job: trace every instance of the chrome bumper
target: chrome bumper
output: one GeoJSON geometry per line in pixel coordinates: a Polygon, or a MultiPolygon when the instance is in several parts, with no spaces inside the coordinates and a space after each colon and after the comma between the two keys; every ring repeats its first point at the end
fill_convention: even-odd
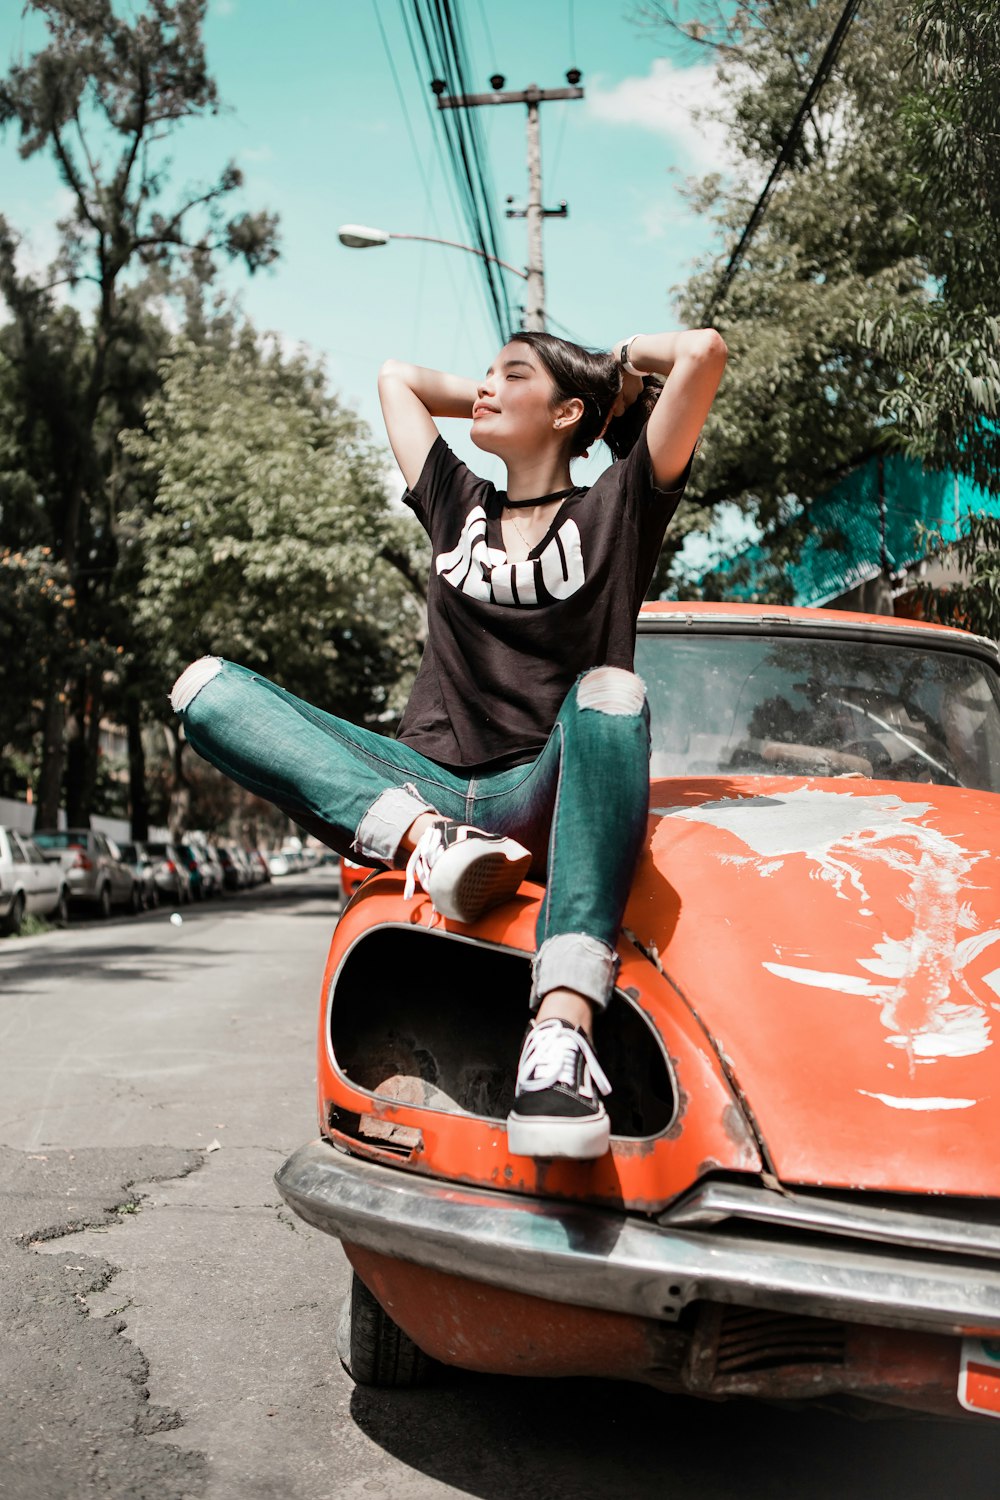
{"type": "Polygon", "coordinates": [[[757,1228],[701,1229],[662,1226],[635,1216],[449,1184],[347,1155],[321,1140],[303,1146],[286,1161],[274,1178],[284,1200],[304,1221],[339,1238],[400,1260],[550,1300],[673,1322],[690,1302],[705,1301],[937,1333],[1000,1332],[1000,1271],[894,1246],[769,1237],[757,1228]]]}

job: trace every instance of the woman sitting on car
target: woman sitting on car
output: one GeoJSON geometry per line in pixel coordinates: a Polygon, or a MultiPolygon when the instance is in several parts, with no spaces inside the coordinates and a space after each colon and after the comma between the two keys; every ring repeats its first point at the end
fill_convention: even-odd
{"type": "Polygon", "coordinates": [[[407,898],[420,886],[442,916],[466,924],[513,894],[528,872],[548,882],[538,919],[529,1027],[520,1059],[507,1139],[511,1153],[539,1157],[597,1158],[608,1149],[610,1124],[601,1097],[610,1091],[592,1046],[592,1016],[609,1002],[617,973],[616,940],[647,822],[649,733],[644,683],[633,673],[636,616],[687,479],[691,457],[725,366],[726,346],[714,330],[632,336],[609,353],[595,353],[545,333],[518,332],[477,381],[389,360],[381,369],[379,389],[389,440],[409,488],[404,497],[430,536],[433,557],[428,596],[428,635],[418,675],[395,742],[322,712],[244,668],[211,656],[191,664],[170,695],[195,750],[249,790],[269,799],[337,851],[389,868],[405,866],[407,898]],[[438,417],[470,418],[472,441],[507,467],[505,491],[476,476],[445,444],[434,421],[438,417]],[[590,488],[573,484],[569,464],[602,437],[616,460],[590,488]]]}

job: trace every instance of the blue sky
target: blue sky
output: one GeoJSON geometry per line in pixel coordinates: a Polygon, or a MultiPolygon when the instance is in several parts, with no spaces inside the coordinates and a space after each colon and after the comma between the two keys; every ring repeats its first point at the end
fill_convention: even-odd
{"type": "MultiPolygon", "coordinates": [[[[282,258],[271,272],[225,278],[254,322],[292,344],[303,342],[325,359],[331,384],[382,436],[375,386],[378,365],[387,355],[473,374],[488,365],[497,344],[474,257],[436,246],[396,242],[378,250],[348,251],[337,242],[338,225],[355,221],[399,232],[467,239],[433,141],[441,129],[426,80],[416,74],[395,0],[212,0],[206,28],[207,53],[226,111],[177,134],[171,146],[174,187],[206,181],[228,158],[235,158],[245,174],[243,207],[272,209],[281,216],[282,258]],[[401,86],[402,102],[393,81],[390,54],[401,86]]],[[[586,100],[541,107],[545,204],[569,203],[569,218],[545,222],[547,311],[588,344],[605,345],[636,331],[676,326],[670,289],[688,275],[694,257],[713,250],[712,226],[692,216],[678,190],[678,176],[718,165],[722,148],[717,128],[692,120],[692,106],[711,97],[712,81],[703,56],[685,51],[667,32],[637,25],[631,0],[459,0],[471,51],[472,88],[486,89],[491,72],[505,73],[508,88],[562,86],[568,66],[581,68],[586,100]]],[[[54,166],[45,158],[21,163],[10,131],[0,144],[4,213],[26,236],[26,262],[42,263],[54,245],[53,223],[67,205],[54,166]]],[[[511,106],[481,111],[506,259],[523,266],[526,256],[525,223],[502,219],[506,194],[524,201],[524,108],[511,106]]],[[[42,31],[10,3],[0,17],[0,55],[32,50],[42,31]]],[[[486,473],[492,461],[469,446],[462,424],[448,424],[447,438],[486,473]]],[[[522,284],[510,278],[513,302],[522,284]]]]}

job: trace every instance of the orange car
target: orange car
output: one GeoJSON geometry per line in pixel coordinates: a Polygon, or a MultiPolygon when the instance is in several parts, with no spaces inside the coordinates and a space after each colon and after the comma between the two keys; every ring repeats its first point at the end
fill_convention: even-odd
{"type": "Polygon", "coordinates": [[[944,1414],[1000,1414],[1000,1058],[994,1035],[1000,1018],[1000,664],[994,644],[955,630],[887,618],[778,607],[661,604],[643,608],[636,654],[653,717],[649,835],[625,917],[617,995],[598,1023],[597,1050],[611,1081],[612,1150],[596,1163],[534,1161],[509,1154],[505,1126],[527,1006],[538,886],[526,881],[516,897],[469,928],[437,918],[425,896],[404,902],[402,875],[384,872],[365,884],[334,932],[318,1017],[320,1139],[297,1150],[277,1174],[279,1190],[298,1215],[342,1240],[355,1275],[337,1343],[356,1380],[391,1385],[418,1381],[435,1360],[473,1370],[538,1375],[611,1375],[693,1395],[858,1401],[944,1414]]]}
{"type": "Polygon", "coordinates": [[[343,900],[345,904],[351,899],[360,885],[372,872],[371,867],[357,864],[352,860],[342,856],[340,860],[340,877],[343,900]]]}

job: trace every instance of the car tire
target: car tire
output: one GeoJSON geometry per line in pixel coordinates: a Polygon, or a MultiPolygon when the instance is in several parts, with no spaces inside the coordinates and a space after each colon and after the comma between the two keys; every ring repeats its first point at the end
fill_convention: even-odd
{"type": "Polygon", "coordinates": [[[129,911],[131,915],[136,916],[142,913],[143,909],[143,901],[140,887],[136,884],[133,884],[129,902],[129,911]]]}
{"type": "Polygon", "coordinates": [[[352,1272],[350,1289],[343,1303],[337,1333],[337,1351],[344,1369],[357,1384],[386,1389],[414,1388],[427,1384],[432,1375],[434,1363],[403,1331],[384,1310],[356,1273],[352,1272]]]}
{"type": "Polygon", "coordinates": [[[52,920],[56,926],[62,928],[68,926],[70,918],[68,891],[63,887],[60,892],[59,899],[52,915],[52,920]]]}
{"type": "Polygon", "coordinates": [[[24,894],[20,892],[14,898],[11,909],[7,916],[3,921],[2,930],[5,935],[19,936],[25,913],[26,905],[24,894]]]}
{"type": "Polygon", "coordinates": [[[100,920],[108,920],[112,914],[112,903],[110,886],[106,884],[101,887],[97,900],[97,915],[100,920]]]}

